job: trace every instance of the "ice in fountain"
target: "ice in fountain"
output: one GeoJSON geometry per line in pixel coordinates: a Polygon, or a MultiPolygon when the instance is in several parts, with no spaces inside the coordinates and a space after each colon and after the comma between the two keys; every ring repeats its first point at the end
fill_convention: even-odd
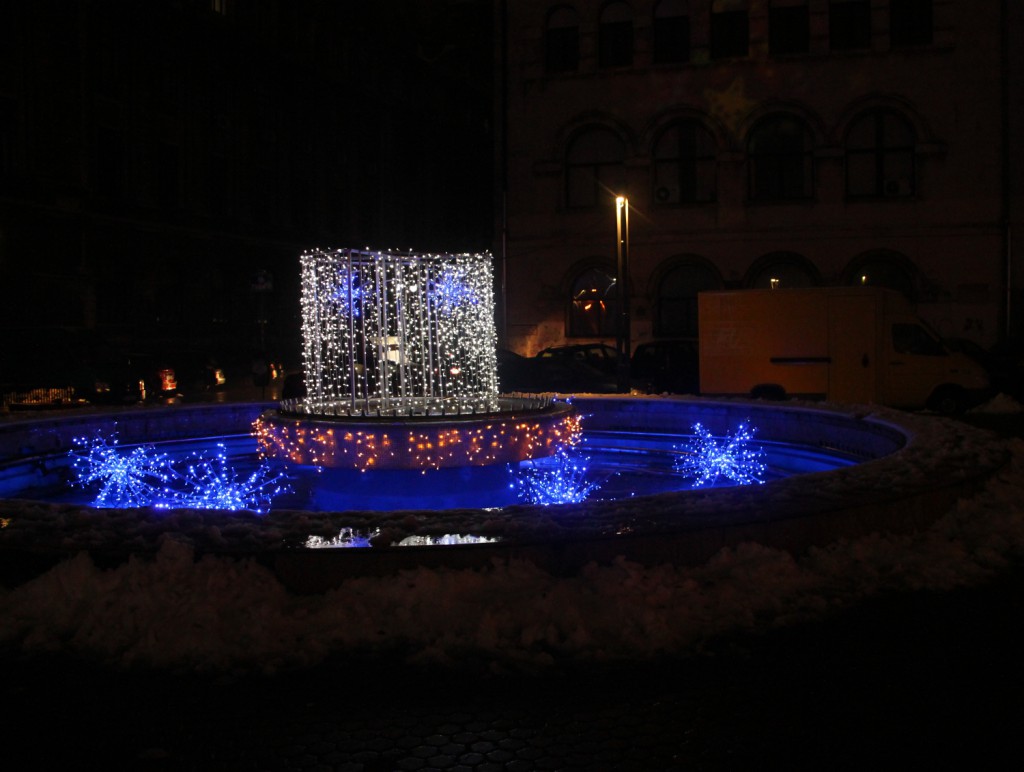
{"type": "Polygon", "coordinates": [[[506,463],[553,454],[579,431],[579,419],[568,405],[545,398],[499,397],[491,256],[487,254],[416,254],[342,249],[332,251],[314,250],[302,254],[301,310],[306,397],[282,402],[280,411],[261,416],[255,428],[263,453],[295,463],[329,467],[422,469],[506,463]]]}

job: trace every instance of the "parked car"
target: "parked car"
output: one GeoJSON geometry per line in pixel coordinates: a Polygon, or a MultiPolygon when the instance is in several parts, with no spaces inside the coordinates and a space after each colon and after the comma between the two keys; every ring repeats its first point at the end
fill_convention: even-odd
{"type": "Polygon", "coordinates": [[[631,364],[631,376],[645,385],[645,390],[651,393],[660,393],[664,392],[696,394],[699,390],[699,366],[698,345],[695,339],[681,338],[656,340],[639,344],[633,354],[631,364]]]}
{"type": "Polygon", "coordinates": [[[615,375],[592,366],[583,358],[554,355],[527,357],[503,349],[498,351],[498,367],[499,387],[502,392],[528,392],[537,393],[548,392],[571,393],[615,393],[618,389],[615,375]]]}
{"type": "Polygon", "coordinates": [[[572,344],[545,348],[536,355],[537,359],[547,360],[551,359],[555,360],[581,362],[600,371],[614,375],[617,371],[618,356],[616,348],[602,343],[585,343],[583,344],[572,344]]]}

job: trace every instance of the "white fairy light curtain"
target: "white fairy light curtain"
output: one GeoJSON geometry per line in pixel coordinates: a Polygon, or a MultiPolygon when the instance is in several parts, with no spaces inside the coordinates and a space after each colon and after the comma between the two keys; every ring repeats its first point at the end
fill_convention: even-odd
{"type": "Polygon", "coordinates": [[[495,412],[499,407],[491,255],[484,254],[415,254],[342,249],[333,251],[312,250],[301,255],[303,355],[307,396],[288,407],[296,412],[326,416],[421,415],[495,412]]]}

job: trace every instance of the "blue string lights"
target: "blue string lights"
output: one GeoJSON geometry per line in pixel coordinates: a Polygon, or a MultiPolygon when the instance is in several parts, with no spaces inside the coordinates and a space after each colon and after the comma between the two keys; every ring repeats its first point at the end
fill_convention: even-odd
{"type": "Polygon", "coordinates": [[[99,508],[147,506],[154,503],[162,486],[168,483],[173,475],[168,457],[150,447],[139,446],[126,453],[117,447],[117,437],[107,438],[99,435],[90,440],[79,438],[74,441],[76,448],[70,452],[73,468],[77,476],[75,483],[83,487],[99,486],[99,491],[93,505],[99,508]]]}
{"type": "Polygon", "coordinates": [[[91,439],[78,438],[70,454],[77,479],[72,482],[83,488],[100,487],[92,505],[97,508],[133,508],[150,506],[161,509],[184,508],[199,509],[248,510],[260,513],[267,511],[274,497],[289,490],[283,473],[274,473],[267,462],[262,462],[249,477],[242,477],[228,464],[226,448],[218,442],[213,457],[194,453],[183,461],[176,462],[149,446],[138,446],[125,453],[119,448],[116,437],[97,436],[91,439]]]}
{"type": "Polygon", "coordinates": [[[198,509],[245,510],[263,512],[268,510],[274,497],[288,489],[281,474],[274,475],[267,464],[262,462],[249,477],[240,477],[234,468],[228,465],[226,450],[223,444],[217,443],[215,456],[211,458],[193,454],[178,478],[181,487],[172,491],[169,503],[158,502],[157,506],[198,509]]]}
{"type": "Polygon", "coordinates": [[[712,486],[723,477],[737,485],[762,484],[766,466],[763,461],[764,453],[760,447],[747,447],[755,431],[741,423],[734,434],[716,438],[700,422],[692,425],[693,439],[677,448],[682,454],[674,463],[675,471],[693,479],[693,487],[712,486]]]}
{"type": "Polygon", "coordinates": [[[564,446],[559,448],[555,454],[549,458],[524,462],[512,486],[518,488],[519,497],[533,504],[546,506],[554,504],[582,503],[595,491],[601,487],[599,483],[587,480],[589,458],[583,456],[573,449],[564,446]]]}

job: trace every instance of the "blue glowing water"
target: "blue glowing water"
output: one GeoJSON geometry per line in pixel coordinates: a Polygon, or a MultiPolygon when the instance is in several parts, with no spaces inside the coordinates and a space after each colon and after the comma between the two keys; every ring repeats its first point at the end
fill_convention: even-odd
{"type": "MultiPolygon", "coordinates": [[[[388,511],[410,509],[432,510],[503,507],[525,503],[523,480],[537,479],[546,481],[566,474],[566,461],[555,457],[513,465],[473,467],[425,471],[318,469],[298,466],[274,467],[274,473],[286,473],[289,490],[275,495],[269,507],[276,510],[334,511],[355,510],[388,511]]],[[[587,500],[605,500],[690,489],[695,481],[679,460],[695,438],[689,435],[585,431],[582,442],[571,451],[575,471],[569,485],[585,493],[587,500]]],[[[74,460],[64,454],[8,466],[0,475],[0,497],[33,499],[54,502],[93,504],[98,491],[76,484],[74,460]]],[[[235,479],[245,479],[259,471],[262,465],[253,436],[236,435],[160,443],[149,448],[173,461],[222,454],[235,479]]],[[[766,469],[758,478],[764,482],[796,474],[830,470],[855,464],[860,460],[833,450],[754,440],[766,469]]],[[[723,477],[714,482],[715,486],[733,484],[723,477]]],[[[122,452],[131,453],[134,447],[125,445],[122,452]]]]}

